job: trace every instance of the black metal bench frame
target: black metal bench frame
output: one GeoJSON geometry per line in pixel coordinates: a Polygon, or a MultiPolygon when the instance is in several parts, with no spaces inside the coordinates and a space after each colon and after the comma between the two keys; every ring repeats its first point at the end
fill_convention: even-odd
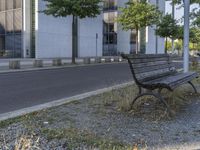
{"type": "Polygon", "coordinates": [[[166,57],[167,59],[167,64],[169,68],[169,73],[168,74],[156,77],[154,76],[155,77],[151,80],[151,78],[147,80],[151,81],[161,78],[170,77],[172,74],[175,78],[178,75],[184,74],[185,73],[180,73],[177,68],[172,62],[169,55],[165,54],[152,54],[144,55],[146,54],[132,55],[128,55],[122,54],[122,57],[127,60],[128,60],[129,66],[134,80],[136,84],[139,89],[139,91],[138,95],[134,98],[132,103],[131,104],[131,109],[136,101],[140,98],[144,96],[152,96],[154,97],[164,104],[169,112],[171,112],[169,106],[161,94],[162,90],[165,89],[169,90],[169,91],[173,92],[175,88],[176,88],[183,84],[187,83],[191,85],[194,90],[195,93],[197,93],[197,90],[193,83],[190,81],[192,80],[199,77],[198,73],[194,72],[187,76],[187,78],[181,78],[181,81],[178,82],[174,84],[175,86],[173,87],[167,84],[159,83],[159,81],[155,84],[146,84],[145,82],[141,82],[136,75],[135,70],[136,72],[133,61],[135,57],[140,63],[140,60],[144,60],[145,63],[149,61],[145,61],[145,58],[151,60],[151,58],[156,60],[155,58],[161,59],[162,57],[166,57]],[[147,89],[146,90],[144,93],[143,89],[147,89]],[[157,92],[154,90],[158,90],[157,92]]]}

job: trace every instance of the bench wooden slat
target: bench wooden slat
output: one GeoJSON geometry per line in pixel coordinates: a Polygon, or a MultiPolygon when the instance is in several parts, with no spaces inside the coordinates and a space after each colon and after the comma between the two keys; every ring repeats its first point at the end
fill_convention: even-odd
{"type": "Polygon", "coordinates": [[[170,68],[174,66],[172,64],[164,63],[165,64],[161,64],[157,65],[158,64],[155,65],[145,66],[137,68],[134,69],[135,73],[136,74],[140,74],[141,73],[153,71],[157,70],[168,69],[170,72],[170,68]]]}
{"type": "Polygon", "coordinates": [[[141,82],[149,81],[152,80],[163,77],[176,73],[172,71],[170,71],[166,68],[167,69],[158,70],[149,72],[136,75],[136,78],[141,82]]]}
{"type": "Polygon", "coordinates": [[[127,54],[129,55],[124,55],[121,57],[125,57],[131,59],[149,59],[156,58],[165,57],[169,58],[169,55],[167,54],[143,54],[131,55],[127,54]]]}
{"type": "Polygon", "coordinates": [[[194,72],[190,72],[184,73],[180,72],[182,73],[178,73],[171,75],[160,78],[157,78],[157,79],[145,82],[142,83],[145,84],[151,85],[160,84],[164,84],[172,88],[173,89],[177,87],[178,86],[179,86],[184,83],[190,81],[195,78],[198,77],[198,73],[194,72]]]}
{"type": "Polygon", "coordinates": [[[150,57],[147,59],[130,59],[130,60],[132,64],[145,63],[152,62],[165,61],[166,63],[170,61],[168,57],[162,57],[156,58],[158,57],[154,58],[150,58],[150,57]]]}
{"type": "Polygon", "coordinates": [[[132,64],[134,68],[135,69],[143,67],[149,67],[153,66],[167,64],[172,62],[160,61],[154,62],[156,61],[153,62],[148,62],[142,63],[132,64]]]}

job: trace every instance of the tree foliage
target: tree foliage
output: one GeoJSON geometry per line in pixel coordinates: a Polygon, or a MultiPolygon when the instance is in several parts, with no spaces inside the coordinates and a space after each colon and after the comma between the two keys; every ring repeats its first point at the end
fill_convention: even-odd
{"type": "Polygon", "coordinates": [[[165,43],[166,41],[165,51],[167,54],[167,38],[172,38],[174,39],[177,34],[178,30],[177,31],[178,27],[177,23],[175,19],[173,19],[171,15],[168,14],[162,17],[157,25],[157,27],[155,31],[156,31],[156,35],[160,35],[158,36],[166,38],[165,43]]]}
{"type": "Polygon", "coordinates": [[[190,42],[193,43],[197,44],[200,43],[200,29],[196,27],[192,27],[190,30],[190,42]]]}
{"type": "Polygon", "coordinates": [[[102,2],[99,0],[43,0],[47,2],[46,7],[48,8],[42,12],[48,15],[52,15],[55,17],[65,17],[70,15],[80,17],[78,18],[95,17],[99,14],[100,14],[100,7],[99,3],[102,2]]]}
{"type": "Polygon", "coordinates": [[[118,22],[122,25],[122,29],[127,31],[128,30],[140,29],[144,27],[153,25],[153,24],[157,23],[158,19],[160,16],[160,11],[156,8],[157,7],[146,2],[138,2],[132,1],[134,2],[129,2],[127,3],[127,7],[119,9],[121,10],[121,13],[118,18],[118,22]]]}
{"type": "Polygon", "coordinates": [[[180,24],[177,28],[177,33],[174,38],[176,39],[183,40],[184,38],[184,27],[181,25],[180,24]]]}
{"type": "Polygon", "coordinates": [[[178,27],[177,22],[175,19],[173,19],[171,15],[167,14],[168,15],[163,16],[157,25],[156,34],[162,37],[173,38],[176,36],[178,31],[177,32],[178,27]]]}
{"type": "Polygon", "coordinates": [[[191,14],[192,18],[193,23],[192,21],[193,26],[199,27],[200,29],[200,10],[197,10],[197,12],[195,8],[191,14]]]}
{"type": "Polygon", "coordinates": [[[123,30],[127,31],[130,30],[136,30],[136,53],[139,52],[138,41],[138,30],[139,30],[147,26],[150,26],[157,23],[161,14],[161,13],[155,5],[152,5],[144,0],[140,1],[141,2],[131,0],[127,3],[125,8],[120,8],[121,12],[118,17],[117,20],[121,25],[123,30]]]}

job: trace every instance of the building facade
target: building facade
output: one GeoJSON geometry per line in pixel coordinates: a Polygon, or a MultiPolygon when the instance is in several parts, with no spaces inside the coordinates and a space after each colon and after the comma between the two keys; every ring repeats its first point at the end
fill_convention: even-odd
{"type": "MultiPolygon", "coordinates": [[[[42,0],[0,0],[0,58],[9,57],[14,58],[18,57],[27,58],[35,57],[36,58],[62,58],[71,57],[72,49],[72,18],[71,16],[64,18],[59,17],[55,18],[44,14],[40,12],[45,9],[45,2],[42,0]]],[[[91,18],[79,19],[78,24],[78,57],[109,56],[118,55],[121,53],[134,53],[135,49],[135,32],[126,32],[122,30],[119,24],[115,22],[115,19],[119,13],[118,7],[124,7],[126,0],[106,0],[103,12],[95,18],[91,18]]],[[[140,47],[141,53],[164,53],[164,39],[159,37],[155,36],[154,29],[156,27],[148,27],[140,31],[140,47]]],[[[164,11],[165,7],[165,2],[162,0],[149,0],[149,2],[159,6],[160,9],[164,11]]]]}

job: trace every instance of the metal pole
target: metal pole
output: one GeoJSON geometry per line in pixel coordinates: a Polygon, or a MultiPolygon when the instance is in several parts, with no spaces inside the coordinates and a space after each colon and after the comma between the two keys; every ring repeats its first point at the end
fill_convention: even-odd
{"type": "MultiPolygon", "coordinates": [[[[155,45],[156,49],[156,54],[158,54],[158,35],[156,35],[155,45]]],[[[159,8],[159,0],[156,0],[156,7],[159,8]]],[[[156,24],[156,28],[157,30],[157,26],[156,24]]]]}
{"type": "Polygon", "coordinates": [[[184,72],[188,72],[189,70],[189,21],[190,5],[190,0],[184,0],[184,72]]]}
{"type": "MultiPolygon", "coordinates": [[[[173,0],[172,1],[172,18],[175,19],[175,5],[173,1],[173,0]]],[[[172,38],[172,53],[174,53],[174,38],[172,38]]]]}
{"type": "Polygon", "coordinates": [[[96,58],[98,55],[98,45],[97,47],[98,43],[98,33],[96,33],[96,58]]]}

